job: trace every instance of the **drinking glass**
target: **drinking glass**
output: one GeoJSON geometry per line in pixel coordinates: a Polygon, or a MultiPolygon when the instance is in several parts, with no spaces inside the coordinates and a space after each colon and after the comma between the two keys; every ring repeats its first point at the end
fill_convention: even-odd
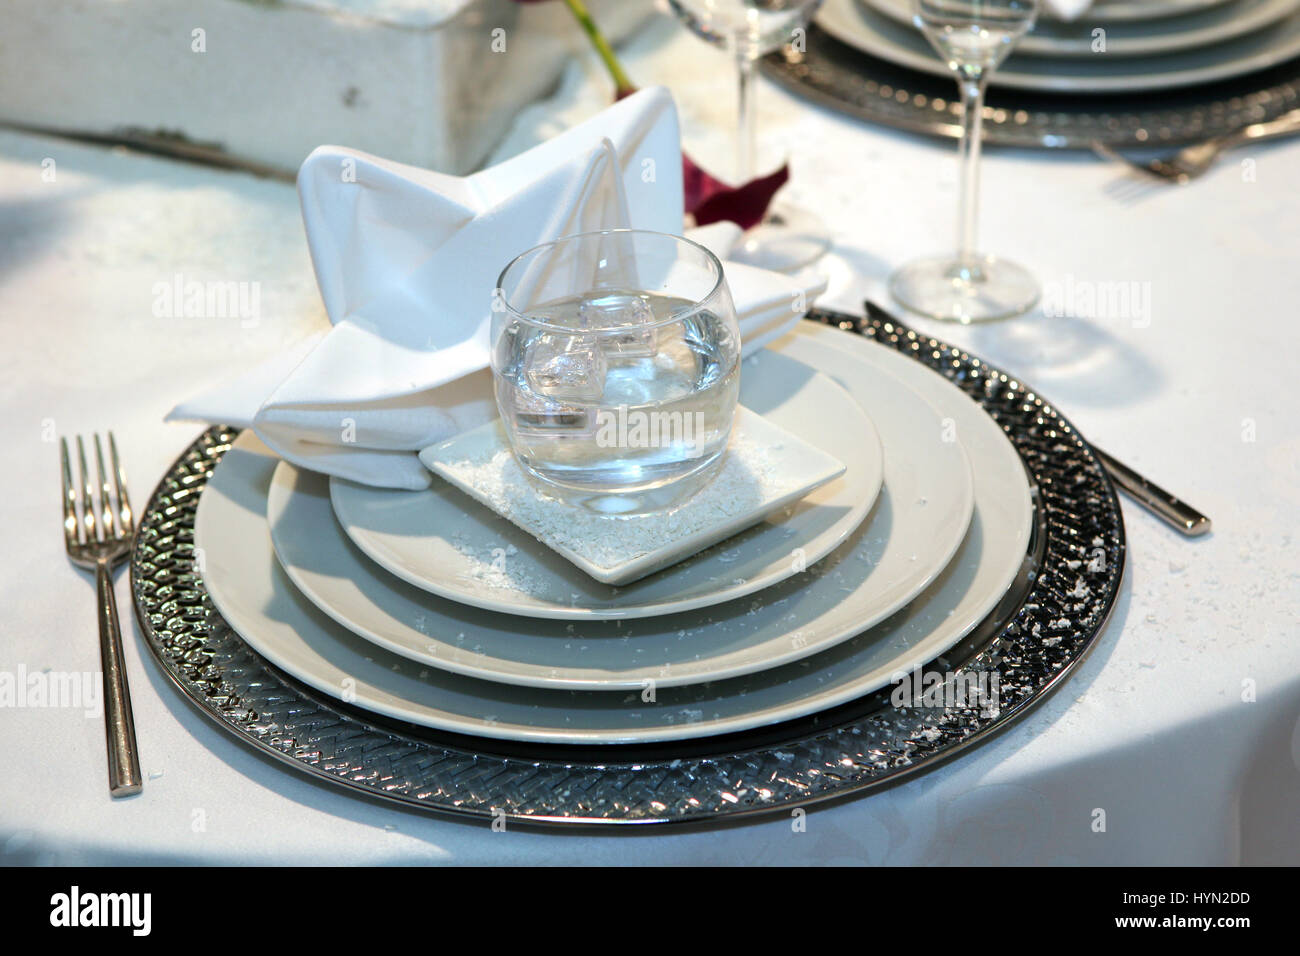
{"type": "MultiPolygon", "coordinates": [[[[758,59],[787,43],[796,28],[804,26],[823,0],[668,0],[675,13],[697,35],[728,50],[735,60],[738,80],[738,124],[735,177],[738,185],[754,179],[757,151],[757,113],[755,101],[758,59]]],[[[829,233],[819,218],[812,213],[781,203],[773,204],[763,222],[744,233],[740,245],[728,255],[730,259],[784,272],[796,271],[821,257],[830,247],[829,233]]]]}
{"type": "Polygon", "coordinates": [[[1023,267],[999,257],[978,253],[976,243],[979,194],[979,169],[984,96],[990,74],[1001,64],[1018,40],[1033,27],[1040,0],[913,0],[914,21],[956,75],[962,101],[962,127],[959,151],[960,203],[956,254],[916,260],[895,272],[890,281],[892,296],[908,310],[933,318],[968,323],[1013,317],[1030,310],[1039,298],[1039,284],[1023,267]]]}
{"type": "Polygon", "coordinates": [[[632,513],[672,507],[696,491],[716,472],[730,435],[739,389],[740,335],[736,313],[720,262],[708,249],[688,239],[649,231],[618,229],[565,237],[528,250],[509,263],[501,274],[493,305],[491,362],[497,402],[513,452],[526,473],[555,497],[604,513],[632,513]]]}

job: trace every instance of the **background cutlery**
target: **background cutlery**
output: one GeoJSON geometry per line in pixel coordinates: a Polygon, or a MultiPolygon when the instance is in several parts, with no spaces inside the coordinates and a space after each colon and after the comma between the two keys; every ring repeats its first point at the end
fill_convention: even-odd
{"type": "Polygon", "coordinates": [[[1096,140],[1092,144],[1093,149],[1100,157],[1124,163],[1136,171],[1163,182],[1183,184],[1204,174],[1224,150],[1252,141],[1262,141],[1300,132],[1300,109],[1296,109],[1268,121],[1248,125],[1238,130],[1187,146],[1170,155],[1148,161],[1134,160],[1119,153],[1096,140]]]}

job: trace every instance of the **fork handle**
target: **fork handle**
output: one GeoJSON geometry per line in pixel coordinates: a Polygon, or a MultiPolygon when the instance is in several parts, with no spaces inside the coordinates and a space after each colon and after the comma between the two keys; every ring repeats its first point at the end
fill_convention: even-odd
{"type": "Polygon", "coordinates": [[[1296,109],[1267,121],[1251,124],[1222,138],[1225,146],[1234,146],[1250,141],[1260,141],[1294,134],[1300,131],[1300,109],[1296,109]]]}
{"type": "Polygon", "coordinates": [[[110,792],[116,798],[141,792],[142,782],[133,717],[111,570],[109,563],[102,560],[97,563],[97,586],[100,642],[107,741],[107,751],[110,792]]]}

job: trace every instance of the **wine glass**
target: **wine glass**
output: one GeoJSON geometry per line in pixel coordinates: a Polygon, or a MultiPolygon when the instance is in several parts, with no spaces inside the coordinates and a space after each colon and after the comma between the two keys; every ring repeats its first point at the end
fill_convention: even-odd
{"type": "Polygon", "coordinates": [[[496,396],[510,446],[523,469],[553,496],[602,513],[633,513],[673,507],[701,488],[717,471],[730,434],[738,398],[740,367],[740,336],[737,317],[720,261],[706,248],[682,237],[641,230],[618,229],[560,238],[522,253],[503,269],[494,300],[491,360],[496,396]]]}
{"type": "Polygon", "coordinates": [[[921,259],[904,266],[890,278],[892,296],[907,309],[927,317],[969,323],[1013,317],[1027,312],[1039,299],[1039,284],[1026,269],[1010,261],[976,251],[976,240],[979,194],[979,167],[984,96],[990,74],[1002,63],[1018,40],[1033,27],[1040,0],[913,0],[914,21],[956,75],[962,101],[962,128],[959,150],[960,204],[956,254],[921,259]]]}
{"type": "MultiPolygon", "coordinates": [[[[757,111],[755,101],[758,59],[787,43],[796,29],[804,26],[823,0],[669,0],[671,8],[695,34],[730,51],[735,60],[738,79],[738,127],[735,178],[739,185],[754,179],[757,153],[757,111]]],[[[727,258],[778,271],[793,272],[820,258],[830,247],[829,231],[815,214],[781,203],[774,203],[763,222],[748,230],[727,258]]]]}

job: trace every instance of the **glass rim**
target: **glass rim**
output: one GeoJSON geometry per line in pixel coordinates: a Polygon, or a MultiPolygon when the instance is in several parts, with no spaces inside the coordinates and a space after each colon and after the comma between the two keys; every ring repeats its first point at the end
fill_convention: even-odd
{"type": "Polygon", "coordinates": [[[512,258],[501,271],[496,284],[496,290],[500,295],[501,308],[492,311],[503,312],[529,324],[552,331],[601,334],[614,333],[625,330],[628,324],[593,328],[578,329],[573,326],[556,324],[518,310],[508,301],[504,291],[506,275],[525,258],[547,248],[578,240],[619,234],[640,235],[670,240],[691,247],[701,252],[716,272],[716,278],[707,294],[663,318],[650,323],[644,323],[640,327],[650,329],[681,321],[701,311],[722,292],[725,286],[725,271],[718,256],[702,244],[683,236],[653,230],[619,227],[567,235],[535,245],[512,258]]]}

